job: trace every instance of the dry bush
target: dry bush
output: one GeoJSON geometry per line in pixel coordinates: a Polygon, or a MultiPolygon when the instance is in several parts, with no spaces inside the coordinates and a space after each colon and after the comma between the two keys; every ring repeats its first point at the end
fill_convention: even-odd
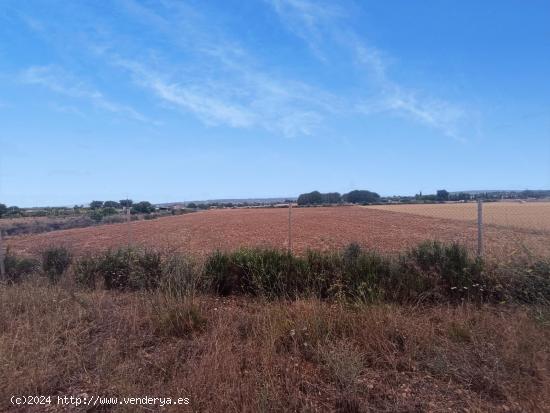
{"type": "Polygon", "coordinates": [[[200,307],[190,299],[175,297],[168,295],[158,294],[156,300],[154,307],[154,316],[153,320],[156,334],[162,336],[170,336],[184,338],[190,337],[195,333],[201,332],[206,327],[206,319],[202,316],[200,307]]]}
{"type": "MultiPolygon", "coordinates": [[[[152,396],[190,397],[189,411],[402,411],[548,411],[550,407],[549,325],[546,320],[547,309],[475,305],[417,307],[388,305],[354,306],[334,304],[308,299],[293,301],[267,301],[249,298],[219,298],[200,295],[179,297],[161,292],[70,291],[61,284],[51,285],[43,278],[11,286],[0,286],[0,410],[9,410],[10,394],[152,396]]],[[[136,411],[135,406],[114,406],[113,411],[136,411]]],[[[182,407],[163,411],[182,411],[182,407]]]]}

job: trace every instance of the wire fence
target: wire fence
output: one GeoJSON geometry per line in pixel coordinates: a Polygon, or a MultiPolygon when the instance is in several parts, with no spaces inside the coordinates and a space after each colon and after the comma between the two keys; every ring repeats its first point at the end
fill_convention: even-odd
{"type": "Polygon", "coordinates": [[[14,252],[37,253],[50,245],[63,245],[80,254],[131,245],[200,256],[216,250],[232,250],[242,247],[268,247],[282,248],[297,254],[304,254],[308,249],[334,251],[354,242],[365,248],[388,254],[399,253],[424,241],[434,240],[446,243],[455,242],[465,246],[470,252],[488,259],[509,260],[521,257],[539,257],[550,258],[550,200],[542,201],[453,202],[427,204],[387,204],[359,206],[346,205],[305,207],[289,204],[258,208],[220,208],[183,215],[138,221],[133,220],[128,210],[122,212],[125,222],[68,230],[61,230],[32,235],[0,237],[0,276],[5,277],[4,259],[7,244],[14,252]]]}
{"type": "Polygon", "coordinates": [[[310,247],[315,248],[321,247],[334,248],[350,242],[356,242],[367,248],[386,253],[398,253],[408,248],[413,247],[424,241],[433,240],[445,243],[458,243],[464,246],[473,254],[489,259],[512,259],[520,257],[550,257],[550,201],[478,201],[465,202],[448,202],[427,204],[388,204],[332,208],[320,207],[294,208],[292,223],[296,228],[288,230],[295,237],[287,243],[294,246],[297,253],[310,247]]]}

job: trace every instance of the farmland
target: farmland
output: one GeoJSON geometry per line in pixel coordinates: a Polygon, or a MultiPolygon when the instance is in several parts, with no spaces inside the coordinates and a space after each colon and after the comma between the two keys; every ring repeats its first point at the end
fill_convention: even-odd
{"type": "MultiPolygon", "coordinates": [[[[64,245],[78,254],[103,250],[131,243],[168,252],[184,252],[200,256],[215,250],[229,250],[241,247],[271,246],[281,248],[288,248],[288,209],[267,208],[263,209],[228,209],[212,210],[179,216],[172,216],[150,221],[137,221],[130,224],[117,224],[57,231],[45,234],[10,237],[7,244],[16,252],[33,255],[52,243],[64,245]]],[[[477,229],[472,216],[475,211],[475,204],[451,205],[410,205],[366,208],[362,207],[340,207],[294,208],[292,212],[292,250],[301,254],[309,249],[329,250],[342,247],[353,241],[365,247],[385,253],[396,253],[427,239],[435,239],[446,242],[457,241],[475,250],[477,229]]],[[[526,225],[527,220],[518,222],[525,222],[524,229],[492,225],[485,226],[487,256],[503,256],[512,257],[527,250],[534,255],[547,255],[550,247],[550,232],[531,229],[526,225]]],[[[549,204],[526,204],[526,216],[536,217],[542,224],[545,220],[545,211],[549,204]]],[[[486,204],[486,213],[489,222],[504,223],[501,215],[492,212],[505,210],[505,204],[486,204]]],[[[515,213],[519,216],[524,203],[508,206],[516,208],[515,213]]]]}
{"type": "MultiPolygon", "coordinates": [[[[464,244],[471,252],[476,248],[475,204],[461,205],[432,205],[374,208],[359,206],[292,208],[292,249],[296,256],[271,251],[234,251],[240,247],[288,248],[289,210],[285,208],[215,209],[179,216],[7,237],[10,254],[36,256],[43,266],[17,281],[0,285],[0,383],[0,410],[10,409],[9,394],[134,396],[148,394],[190,398],[190,408],[167,407],[165,411],[323,411],[346,412],[379,411],[548,411],[550,401],[548,367],[549,303],[548,264],[541,260],[523,261],[515,258],[549,256],[550,232],[533,226],[508,227],[488,208],[494,222],[485,226],[487,258],[499,263],[482,267],[473,256],[457,254],[453,245],[444,254],[407,250],[428,239],[464,244]],[[54,279],[44,269],[45,251],[58,252],[62,246],[74,253],[73,262],[54,279]],[[338,250],[351,242],[383,253],[379,255],[352,247],[338,255],[338,250]],[[157,250],[160,254],[138,249],[116,250],[129,244],[157,250]],[[422,269],[424,258],[432,258],[434,266],[422,269]],[[448,278],[449,262],[458,277],[448,278]],[[140,280],[156,280],[160,283],[140,284],[140,280]],[[304,254],[308,249],[319,250],[313,254],[304,254]]],[[[537,208],[537,219],[544,220],[545,211],[537,208]]],[[[136,411],[117,405],[112,411],[136,411]]]]}
{"type": "MultiPolygon", "coordinates": [[[[531,230],[539,230],[550,231],[550,202],[487,202],[483,204],[483,216],[484,224],[531,230]]],[[[400,205],[386,205],[368,206],[367,208],[386,211],[411,214],[435,218],[459,220],[472,222],[477,220],[477,205],[474,203],[448,203],[444,204],[422,204],[400,205]]]]}

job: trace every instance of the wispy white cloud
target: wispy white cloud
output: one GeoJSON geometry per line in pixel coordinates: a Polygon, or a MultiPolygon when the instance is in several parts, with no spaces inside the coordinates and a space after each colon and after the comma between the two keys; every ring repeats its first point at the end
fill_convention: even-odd
{"type": "Polygon", "coordinates": [[[401,84],[390,77],[388,58],[382,51],[360,39],[360,36],[347,25],[342,23],[346,18],[345,14],[324,2],[305,0],[265,0],[271,5],[287,28],[304,40],[317,56],[327,56],[323,51],[323,44],[329,44],[331,48],[335,43],[350,55],[363,71],[363,75],[370,87],[365,91],[367,96],[353,105],[359,112],[367,115],[377,112],[389,112],[408,118],[437,130],[446,136],[462,141],[466,140],[462,133],[463,125],[468,121],[469,112],[461,106],[440,98],[433,97],[417,88],[401,84]]]}
{"type": "Polygon", "coordinates": [[[289,30],[302,39],[316,56],[326,62],[326,57],[322,50],[322,46],[323,38],[327,29],[338,18],[343,17],[344,13],[335,6],[334,3],[313,2],[305,0],[264,0],[272,6],[281,17],[287,26],[289,30]]]}
{"type": "Polygon", "coordinates": [[[163,2],[169,11],[162,15],[130,0],[126,0],[125,4],[130,13],[165,36],[171,43],[186,55],[194,55],[192,64],[171,63],[165,65],[159,56],[152,57],[137,56],[126,53],[114,45],[96,51],[112,64],[128,71],[136,84],[152,92],[154,96],[170,106],[194,114],[207,125],[226,125],[238,128],[259,128],[288,137],[313,134],[326,117],[342,104],[337,96],[298,80],[274,75],[236,40],[226,33],[218,33],[222,29],[210,25],[199,16],[177,2],[163,2]]]}
{"type": "Polygon", "coordinates": [[[64,95],[69,97],[86,101],[100,109],[142,122],[149,122],[148,118],[144,116],[129,106],[114,102],[106,97],[99,91],[91,87],[70,73],[58,66],[52,65],[46,66],[34,66],[27,69],[21,73],[20,80],[26,84],[39,85],[47,88],[56,93],[64,95]]]}
{"type": "MultiPolygon", "coordinates": [[[[146,66],[142,63],[122,58],[112,57],[111,62],[129,71],[136,83],[152,92],[159,99],[174,107],[194,114],[205,123],[209,125],[228,125],[232,127],[243,128],[259,127],[289,137],[312,134],[323,119],[327,112],[334,109],[332,96],[323,94],[299,82],[280,81],[238,65],[239,72],[232,74],[231,80],[214,78],[206,79],[171,79],[169,75],[146,66]]],[[[233,66],[236,62],[230,62],[226,66],[233,66]]]]}
{"type": "MultiPolygon", "coordinates": [[[[314,76],[306,79],[284,64],[274,66],[263,54],[246,47],[246,42],[226,32],[217,20],[184,2],[168,0],[157,1],[154,6],[133,0],[119,0],[115,7],[118,13],[125,13],[125,30],[118,27],[115,21],[92,8],[78,16],[78,22],[88,28],[85,33],[73,28],[79,35],[74,37],[73,49],[90,51],[101,63],[125,72],[132,81],[164,106],[191,114],[207,125],[218,125],[236,128],[257,128],[288,137],[315,134],[334,117],[368,117],[375,113],[385,113],[402,117],[438,131],[443,135],[462,141],[471,114],[466,108],[409,82],[397,81],[392,69],[396,66],[391,57],[362,38],[353,27],[353,16],[334,2],[306,0],[263,0],[280,18],[286,29],[305,43],[322,69],[340,67],[350,72],[346,79],[347,87],[342,89],[314,76]],[[148,42],[141,42],[133,36],[145,32],[148,42]],[[353,67],[341,65],[340,59],[354,63],[353,67]]],[[[29,68],[21,77],[28,83],[42,85],[57,93],[88,102],[98,108],[139,121],[148,121],[147,117],[127,105],[116,102],[106,96],[90,83],[81,81],[58,66],[39,66],[29,68]]],[[[64,35],[34,18],[30,24],[45,33],[55,33],[45,37],[58,44],[64,35]]]]}

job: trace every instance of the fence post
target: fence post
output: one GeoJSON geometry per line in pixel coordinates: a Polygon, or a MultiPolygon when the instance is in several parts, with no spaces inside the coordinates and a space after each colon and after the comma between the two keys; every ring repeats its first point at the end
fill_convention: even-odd
{"type": "Polygon", "coordinates": [[[131,245],[131,207],[127,206],[126,208],[127,224],[128,245],[129,248],[131,245]]]}
{"type": "Polygon", "coordinates": [[[3,242],[2,229],[0,229],[0,281],[2,281],[6,280],[5,262],[5,258],[4,247],[3,242]]]}
{"type": "Polygon", "coordinates": [[[289,202],[289,207],[288,226],[288,250],[290,255],[292,252],[292,223],[291,218],[292,208],[292,204],[293,203],[289,202]]]}
{"type": "Polygon", "coordinates": [[[480,259],[483,255],[483,201],[480,199],[478,199],[477,204],[477,213],[478,235],[477,254],[480,259]]]}

